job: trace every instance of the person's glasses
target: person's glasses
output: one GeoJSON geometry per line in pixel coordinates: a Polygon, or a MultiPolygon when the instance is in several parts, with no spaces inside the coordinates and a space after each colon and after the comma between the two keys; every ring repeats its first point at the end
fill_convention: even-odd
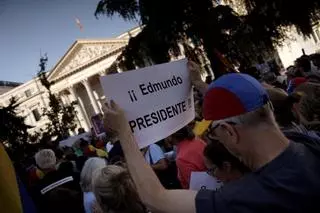
{"type": "Polygon", "coordinates": [[[215,131],[219,126],[221,124],[217,124],[213,126],[211,126],[209,127],[207,135],[208,139],[212,140],[216,140],[217,138],[216,133],[215,135],[215,131]]]}
{"type": "MultiPolygon", "coordinates": [[[[220,128],[220,126],[222,122],[218,122],[214,123],[211,123],[213,124],[209,127],[207,135],[208,139],[213,140],[217,140],[218,137],[217,136],[215,133],[215,131],[219,126],[220,128]]],[[[237,123],[229,121],[224,121],[227,123],[231,125],[237,125],[237,123]]]]}

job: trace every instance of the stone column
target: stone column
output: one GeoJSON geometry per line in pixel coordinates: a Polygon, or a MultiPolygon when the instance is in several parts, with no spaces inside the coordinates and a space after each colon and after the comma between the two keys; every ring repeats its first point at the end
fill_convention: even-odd
{"type": "Polygon", "coordinates": [[[60,93],[59,96],[63,104],[63,106],[67,106],[68,105],[65,94],[60,93]]]}
{"type": "Polygon", "coordinates": [[[36,126],[37,124],[37,122],[32,112],[32,110],[30,110],[27,106],[27,111],[30,116],[29,116],[31,123],[31,125],[36,126]]]}
{"type": "MultiPolygon", "coordinates": [[[[105,95],[101,96],[103,97],[99,97],[99,101],[98,99],[99,103],[98,102],[100,109],[102,113],[103,114],[104,114],[103,110],[103,106],[104,106],[106,100],[105,95]]],[[[105,71],[101,71],[100,73],[99,71],[99,78],[103,76],[107,75],[105,71]]],[[[104,93],[103,88],[102,89],[103,95],[104,93]]]]}
{"type": "Polygon", "coordinates": [[[88,80],[88,79],[84,80],[83,79],[82,83],[84,86],[86,90],[90,100],[92,106],[94,110],[95,114],[98,114],[102,112],[99,109],[98,105],[96,101],[93,93],[92,90],[91,86],[88,80]]]}
{"type": "MultiPolygon", "coordinates": [[[[85,112],[83,108],[82,108],[80,104],[74,87],[72,86],[68,88],[69,93],[70,91],[71,97],[71,101],[75,101],[78,103],[75,106],[75,108],[77,112],[77,114],[81,114],[82,119],[80,119],[79,120],[81,127],[85,128],[86,130],[90,130],[90,125],[88,123],[87,117],[85,112]]],[[[78,115],[76,116],[79,118],[78,115]]]]}

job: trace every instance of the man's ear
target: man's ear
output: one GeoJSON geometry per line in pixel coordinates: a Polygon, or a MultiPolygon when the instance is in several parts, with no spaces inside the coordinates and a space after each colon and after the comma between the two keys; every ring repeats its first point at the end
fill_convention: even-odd
{"type": "Polygon", "coordinates": [[[220,127],[221,135],[222,133],[224,138],[228,138],[229,140],[230,142],[230,140],[234,143],[238,143],[238,133],[234,127],[234,126],[224,122],[225,123],[220,124],[220,127]]]}

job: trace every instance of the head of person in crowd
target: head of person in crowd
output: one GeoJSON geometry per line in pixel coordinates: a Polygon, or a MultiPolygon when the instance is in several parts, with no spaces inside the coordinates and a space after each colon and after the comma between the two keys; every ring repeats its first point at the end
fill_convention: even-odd
{"type": "Polygon", "coordinates": [[[299,118],[300,124],[304,125],[308,130],[319,131],[320,131],[320,84],[310,83],[308,83],[300,86],[304,86],[307,88],[303,89],[307,92],[303,92],[302,89],[299,89],[300,93],[301,96],[300,101],[296,106],[296,110],[298,118],[299,118]]]}
{"type": "Polygon", "coordinates": [[[88,141],[87,141],[82,138],[80,140],[80,148],[84,156],[91,157],[95,157],[96,155],[96,154],[95,150],[90,149],[90,147],[88,141]]]}
{"type": "Polygon", "coordinates": [[[79,135],[85,133],[85,129],[84,128],[80,128],[79,127],[78,132],[79,135]]]}
{"type": "Polygon", "coordinates": [[[208,174],[215,177],[219,180],[225,183],[236,180],[242,177],[246,173],[250,172],[250,169],[240,162],[240,160],[231,154],[219,141],[210,138],[210,143],[205,147],[204,151],[205,163],[208,169],[208,174]]]}
{"type": "Polygon", "coordinates": [[[93,192],[92,181],[94,172],[106,166],[106,162],[103,158],[93,157],[94,158],[89,158],[85,163],[80,175],[80,185],[83,192],[83,202],[86,213],[90,213],[93,209],[96,202],[95,196],[94,196],[93,192]]]}
{"type": "Polygon", "coordinates": [[[36,153],[35,158],[36,163],[39,169],[40,169],[45,173],[56,170],[56,157],[54,151],[50,149],[43,149],[36,153]]]}
{"type": "Polygon", "coordinates": [[[89,146],[89,142],[82,138],[80,138],[80,144],[79,145],[81,150],[82,148],[82,150],[88,147],[89,146]]]}
{"type": "Polygon", "coordinates": [[[181,184],[182,188],[187,189],[189,188],[190,180],[192,172],[202,172],[207,170],[204,163],[203,155],[203,151],[205,147],[205,142],[201,139],[195,136],[192,128],[188,125],[171,135],[171,140],[172,144],[176,146],[176,164],[178,171],[178,178],[181,184]]]}
{"type": "Polygon", "coordinates": [[[61,163],[58,168],[58,171],[66,175],[66,176],[69,175],[73,175],[74,170],[74,166],[72,162],[68,161],[61,163]]]}
{"type": "Polygon", "coordinates": [[[292,125],[296,120],[293,111],[293,105],[295,102],[286,92],[281,89],[268,87],[270,88],[266,88],[268,94],[273,107],[275,118],[277,122],[281,128],[290,128],[292,125]]]}
{"type": "Polygon", "coordinates": [[[256,79],[260,79],[260,74],[257,68],[253,66],[251,67],[250,67],[242,72],[246,74],[247,74],[255,78],[256,79]]]}
{"type": "Polygon", "coordinates": [[[93,191],[99,205],[104,212],[121,213],[143,213],[147,212],[146,208],[142,203],[139,197],[134,184],[127,169],[120,166],[110,165],[104,168],[99,169],[94,173],[93,182],[93,191]]]}
{"type": "Polygon", "coordinates": [[[97,157],[92,157],[94,158],[89,158],[85,163],[82,169],[80,177],[80,185],[82,189],[83,192],[88,192],[92,191],[92,180],[94,172],[99,169],[103,168],[106,166],[106,162],[105,159],[97,157]]]}
{"type": "Polygon", "coordinates": [[[280,74],[281,68],[277,63],[275,59],[271,60],[269,64],[270,67],[270,71],[276,75],[277,76],[281,75],[280,74]]]}
{"type": "Polygon", "coordinates": [[[289,142],[282,133],[275,119],[273,112],[273,108],[266,90],[257,80],[245,74],[226,74],[218,79],[209,86],[204,99],[204,119],[213,121],[210,130],[210,134],[215,135],[218,140],[235,156],[239,158],[248,167],[253,170],[259,168],[276,156],[280,154],[289,144],[289,142]]]}
{"type": "Polygon", "coordinates": [[[210,75],[208,75],[205,80],[205,83],[210,84],[213,80],[212,76],[210,75]]]}
{"type": "Polygon", "coordinates": [[[61,149],[57,149],[53,152],[55,152],[55,154],[57,162],[63,162],[65,159],[65,155],[63,150],[61,149]]]}
{"type": "Polygon", "coordinates": [[[287,82],[289,82],[294,78],[296,77],[296,67],[294,66],[288,66],[286,70],[287,82]]]}
{"type": "Polygon", "coordinates": [[[277,76],[272,72],[269,72],[262,75],[262,81],[267,83],[268,84],[273,85],[275,84],[277,80],[277,76]]]}
{"type": "Polygon", "coordinates": [[[172,135],[171,136],[171,142],[175,145],[181,142],[186,140],[189,141],[193,140],[195,137],[195,135],[192,129],[189,125],[188,125],[184,127],[172,135]]]}
{"type": "MultiPolygon", "coordinates": [[[[311,64],[310,60],[308,56],[304,55],[305,56],[302,56],[295,61],[295,65],[297,69],[298,73],[300,73],[300,75],[304,76],[308,73],[311,72],[311,64]]],[[[299,77],[298,75],[297,77],[299,77]]]]}
{"type": "Polygon", "coordinates": [[[312,55],[311,58],[312,62],[316,67],[319,71],[320,69],[320,53],[316,53],[312,55]]]}

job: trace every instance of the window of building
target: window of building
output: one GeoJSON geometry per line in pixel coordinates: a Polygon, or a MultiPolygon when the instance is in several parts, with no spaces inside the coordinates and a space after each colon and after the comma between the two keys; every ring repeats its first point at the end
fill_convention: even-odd
{"type": "Polygon", "coordinates": [[[319,27],[318,26],[314,26],[313,29],[312,34],[311,34],[315,43],[316,43],[320,42],[320,34],[319,27]]]}
{"type": "Polygon", "coordinates": [[[41,118],[41,116],[38,110],[39,109],[35,109],[31,111],[33,112],[32,113],[36,121],[39,121],[41,118]]]}
{"type": "Polygon", "coordinates": [[[31,90],[29,89],[25,91],[25,93],[26,97],[30,97],[32,94],[31,90]]]}

